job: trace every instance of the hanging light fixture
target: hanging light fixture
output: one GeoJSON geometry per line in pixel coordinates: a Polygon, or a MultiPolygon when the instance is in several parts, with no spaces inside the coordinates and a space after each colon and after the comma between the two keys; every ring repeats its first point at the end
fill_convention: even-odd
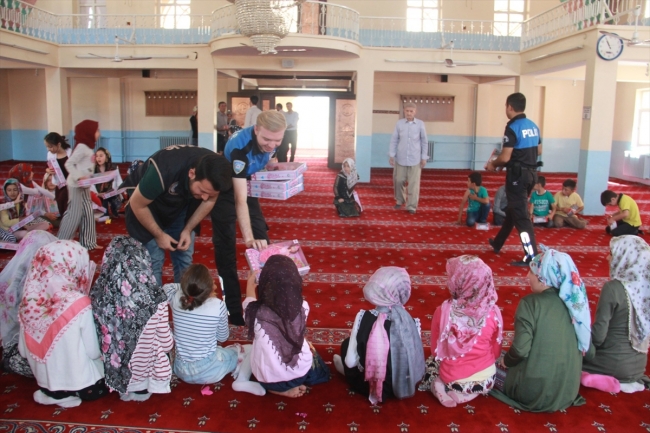
{"type": "Polygon", "coordinates": [[[262,54],[276,54],[277,52],[275,48],[288,33],[292,23],[291,8],[302,3],[307,0],[227,0],[235,5],[235,16],[239,26],[240,33],[245,36],[249,37],[253,46],[262,54]]]}

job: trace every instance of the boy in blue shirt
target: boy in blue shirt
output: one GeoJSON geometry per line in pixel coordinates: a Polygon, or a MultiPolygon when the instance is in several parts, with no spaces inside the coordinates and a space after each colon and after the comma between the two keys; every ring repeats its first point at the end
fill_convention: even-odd
{"type": "Polygon", "coordinates": [[[538,180],[534,186],[533,191],[529,200],[530,205],[529,210],[530,219],[535,223],[535,218],[547,218],[546,222],[541,224],[545,224],[548,229],[554,227],[553,218],[555,214],[556,208],[555,200],[552,194],[548,191],[545,188],[546,181],[544,176],[538,176],[538,180]]]}
{"type": "Polygon", "coordinates": [[[488,193],[485,187],[481,186],[482,182],[482,177],[480,173],[475,171],[468,176],[468,189],[465,193],[460,204],[458,220],[458,224],[462,224],[462,214],[466,202],[469,202],[467,210],[466,223],[468,227],[474,226],[476,222],[481,223],[486,223],[490,209],[490,205],[488,193]]]}

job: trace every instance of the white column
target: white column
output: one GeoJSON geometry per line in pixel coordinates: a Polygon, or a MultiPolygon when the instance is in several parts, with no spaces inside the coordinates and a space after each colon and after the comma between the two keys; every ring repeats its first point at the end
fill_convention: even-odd
{"type": "Polygon", "coordinates": [[[355,161],[357,169],[361,182],[370,182],[370,173],[372,157],[373,107],[374,85],[374,70],[368,67],[357,70],[356,92],[357,110],[355,157],[355,161]]]}
{"type": "Polygon", "coordinates": [[[198,119],[198,142],[199,146],[207,148],[216,151],[216,136],[215,132],[217,103],[216,97],[217,85],[217,71],[214,67],[213,63],[212,56],[199,56],[198,77],[197,95],[198,119]]]}
{"type": "Polygon", "coordinates": [[[47,126],[48,132],[57,132],[63,135],[68,135],[72,128],[69,96],[67,76],[65,69],[54,67],[45,67],[46,99],[47,126]]]}

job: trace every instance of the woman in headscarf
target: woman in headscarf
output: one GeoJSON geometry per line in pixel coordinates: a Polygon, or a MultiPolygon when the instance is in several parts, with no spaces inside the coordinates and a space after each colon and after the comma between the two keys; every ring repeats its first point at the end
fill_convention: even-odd
{"type": "Polygon", "coordinates": [[[583,356],[590,346],[591,320],[585,286],[573,261],[569,255],[549,248],[535,257],[530,264],[528,277],[533,293],[521,299],[515,314],[515,336],[511,347],[500,361],[495,387],[491,392],[494,397],[515,408],[533,412],[552,412],[565,409],[571,406],[583,405],[586,401],[578,394],[583,356]]]}
{"type": "Polygon", "coordinates": [[[338,174],[335,180],[334,187],[334,204],[338,211],[340,217],[354,217],[359,216],[362,209],[359,202],[358,196],[355,190],[356,185],[359,179],[354,160],[350,158],[346,158],[342,164],[342,169],[338,174]]]}
{"type": "Polygon", "coordinates": [[[501,353],[502,329],[502,315],[496,304],[498,298],[494,285],[491,269],[478,256],[465,255],[448,260],[446,267],[448,279],[447,283],[451,297],[435,310],[431,326],[431,345],[435,361],[431,362],[430,380],[432,393],[445,407],[454,407],[458,404],[470,401],[481,394],[486,394],[493,388],[496,372],[495,361],[501,353]]]}
{"type": "Polygon", "coordinates": [[[167,353],[173,349],[173,340],[169,324],[167,296],[157,284],[152,270],[151,259],[148,252],[138,241],[126,236],[117,236],[111,242],[104,255],[100,275],[90,292],[94,317],[103,356],[106,386],[119,392],[122,400],[127,401],[132,400],[143,401],[148,399],[152,393],[169,393],[172,371],[167,353]]]}
{"type": "Polygon", "coordinates": [[[641,392],[650,381],[644,374],[646,368],[648,349],[650,338],[650,247],[642,238],[632,235],[613,237],[610,243],[610,280],[602,287],[592,331],[592,348],[582,365],[583,371],[582,384],[609,392],[641,392]]]}
{"type": "Polygon", "coordinates": [[[104,372],[100,349],[88,295],[96,265],[89,259],[88,252],[76,242],[59,240],[43,246],[37,250],[26,278],[23,297],[19,307],[20,332],[18,347],[20,354],[27,359],[40,389],[33,394],[35,402],[48,405],[55,404],[64,407],[76,407],[84,400],[94,400],[108,394],[103,380],[104,372]]]}
{"type": "MultiPolygon", "coordinates": [[[[250,274],[247,285],[247,296],[243,303],[244,314],[249,338],[253,340],[253,347],[249,358],[251,371],[265,390],[273,393],[290,397],[300,397],[305,393],[306,387],[328,381],[330,377],[328,368],[305,338],[306,322],[309,311],[309,305],[302,297],[302,279],[294,262],[286,256],[275,255],[270,257],[263,268],[259,278],[259,287],[255,282],[255,273],[250,274]]],[[[247,375],[245,361],[239,374],[247,375]]]]}
{"type": "Polygon", "coordinates": [[[369,397],[370,402],[375,404],[391,397],[401,399],[413,396],[417,384],[425,375],[425,363],[423,347],[420,334],[420,321],[411,317],[404,307],[411,294],[410,277],[405,269],[397,267],[382,267],[370,277],[363,290],[365,299],[377,307],[371,311],[362,310],[357,314],[350,338],[343,341],[341,348],[341,355],[334,355],[334,363],[338,372],[345,375],[348,382],[354,391],[369,397]]]}
{"type": "Polygon", "coordinates": [[[10,208],[0,211],[0,228],[7,232],[11,232],[16,239],[19,240],[26,236],[29,231],[38,230],[47,230],[51,227],[49,222],[39,217],[17,230],[12,232],[11,227],[19,222],[28,216],[27,208],[24,197],[23,188],[16,179],[8,178],[3,185],[4,201],[6,203],[14,202],[14,206],[10,208]]]}
{"type": "Polygon", "coordinates": [[[38,249],[42,246],[57,240],[56,237],[45,231],[36,230],[29,233],[21,241],[15,255],[0,274],[0,338],[2,342],[3,354],[3,366],[5,370],[33,378],[32,373],[27,360],[18,353],[18,343],[20,328],[18,317],[18,308],[23,296],[23,289],[32,260],[38,249]]]}
{"type": "Polygon", "coordinates": [[[8,177],[18,180],[21,184],[29,188],[33,187],[33,178],[34,174],[32,165],[28,163],[20,163],[13,166],[8,173],[8,177]]]}
{"type": "Polygon", "coordinates": [[[98,122],[91,120],[85,120],[75,126],[75,148],[64,165],[69,174],[66,181],[68,190],[69,200],[68,207],[63,215],[58,234],[59,239],[73,239],[78,228],[79,230],[79,243],[88,250],[99,248],[96,238],[96,230],[89,187],[79,187],[77,182],[81,179],[87,178],[93,175],[95,169],[94,154],[93,150],[100,135],[98,122]]]}

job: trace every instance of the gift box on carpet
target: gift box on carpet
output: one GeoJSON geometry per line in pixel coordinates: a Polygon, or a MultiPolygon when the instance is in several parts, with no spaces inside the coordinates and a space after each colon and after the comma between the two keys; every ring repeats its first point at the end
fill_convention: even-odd
{"type": "Polygon", "coordinates": [[[19,243],[4,242],[0,242],[0,249],[10,250],[17,251],[19,247],[19,243]]]}
{"type": "Polygon", "coordinates": [[[303,251],[298,240],[294,240],[271,244],[261,252],[254,249],[247,249],[244,253],[250,269],[256,273],[257,279],[267,260],[273,255],[279,254],[284,255],[293,260],[297,267],[300,275],[304,276],[309,272],[310,268],[307,262],[303,251]]]}
{"type": "Polygon", "coordinates": [[[251,180],[257,181],[278,180],[289,180],[294,179],[302,175],[307,170],[307,166],[305,163],[293,162],[284,162],[282,163],[268,163],[264,170],[255,173],[251,176],[251,180]]]}
{"type": "Polygon", "coordinates": [[[304,185],[305,184],[301,183],[287,190],[276,190],[272,189],[270,190],[266,189],[260,190],[251,190],[249,187],[248,196],[252,197],[274,199],[282,200],[286,200],[291,197],[303,191],[304,189],[304,185]]]}
{"type": "Polygon", "coordinates": [[[270,190],[277,191],[286,191],[300,184],[304,183],[302,174],[297,177],[293,179],[289,180],[260,181],[252,180],[248,182],[248,191],[266,191],[270,190]]]}

